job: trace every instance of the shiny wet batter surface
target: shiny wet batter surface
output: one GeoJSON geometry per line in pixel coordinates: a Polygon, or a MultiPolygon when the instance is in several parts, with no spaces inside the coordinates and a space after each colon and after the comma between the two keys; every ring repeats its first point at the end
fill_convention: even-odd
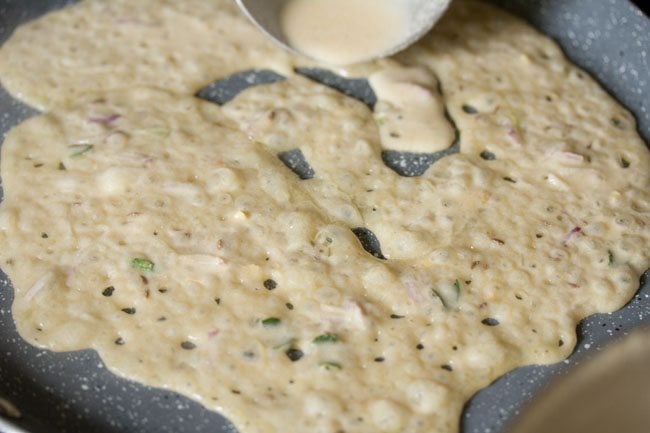
{"type": "MultiPolygon", "coordinates": [[[[5,197],[2,209],[3,269],[11,276],[17,293],[13,311],[21,334],[36,344],[58,350],[94,347],[113,370],[146,383],[176,389],[229,416],[244,431],[378,431],[456,431],[461,406],[476,390],[517,365],[560,360],[573,350],[575,322],[589,313],[619,308],[636,290],[638,276],[647,266],[647,151],[634,130],[633,119],[582,72],[568,64],[553,44],[511,17],[483,5],[460,1],[429,39],[395,59],[403,66],[422,68],[436,76],[449,117],[459,132],[460,153],[442,158],[419,178],[403,178],[382,164],[381,121],[364,104],[299,76],[247,90],[221,108],[188,96],[149,89],[92,84],[73,101],[14,129],[3,146],[2,168],[5,197]],[[313,171],[311,179],[301,180],[275,156],[299,148],[313,171]],[[369,254],[354,234],[369,229],[381,244],[381,253],[369,254]]],[[[177,13],[196,19],[189,10],[149,9],[138,18],[177,13]]],[[[101,7],[103,2],[89,2],[59,13],[58,20],[76,16],[77,9],[101,7]]],[[[271,47],[264,59],[286,58],[271,47]]],[[[65,88],[67,74],[49,76],[65,88]]],[[[388,70],[399,66],[389,62],[371,67],[388,70]]],[[[168,58],[162,47],[151,58],[168,58]]],[[[42,34],[37,25],[26,39],[42,34]]],[[[139,81],[117,75],[119,83],[139,81]]]]}

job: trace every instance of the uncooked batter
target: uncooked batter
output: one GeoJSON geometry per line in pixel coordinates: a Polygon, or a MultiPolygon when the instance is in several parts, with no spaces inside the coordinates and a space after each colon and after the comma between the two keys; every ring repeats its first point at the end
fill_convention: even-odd
{"type": "MultiPolygon", "coordinates": [[[[482,3],[458,0],[428,38],[395,58],[367,69],[422,71],[407,76],[406,83],[421,83],[421,73],[436,79],[428,82],[430,102],[443,101],[436,114],[459,132],[460,152],[438,160],[421,178],[400,177],[382,163],[383,122],[361,102],[288,71],[295,60],[260,38],[226,0],[177,2],[89,0],[37,20],[18,30],[0,52],[0,80],[15,95],[54,110],[25,122],[10,132],[2,148],[1,168],[5,199],[0,209],[0,263],[15,285],[14,315],[20,334],[34,345],[60,351],[93,347],[114,372],[144,383],[174,389],[229,417],[243,433],[296,432],[457,432],[463,403],[475,392],[509,370],[525,364],[557,362],[570,354],[576,342],[575,325],[588,314],[620,309],[638,288],[638,276],[649,266],[650,154],[636,132],[634,119],[583,72],[569,64],[555,44],[510,15],[482,3]],[[190,96],[204,83],[250,66],[274,67],[288,76],[285,81],[246,90],[222,108],[190,96]],[[302,181],[276,158],[278,152],[299,148],[313,169],[314,178],[302,181]],[[192,36],[221,48],[207,61],[190,39],[168,43],[178,20],[194,24],[192,36]],[[372,230],[381,243],[383,260],[366,252],[353,232],[361,227],[372,230]],[[230,32],[210,24],[226,20],[238,30],[230,32]],[[50,43],[47,52],[37,47],[46,38],[50,43]]],[[[391,126],[399,127],[398,103],[391,126]]]]}
{"type": "Polygon", "coordinates": [[[408,20],[409,16],[406,6],[401,0],[289,0],[282,11],[282,27],[289,43],[299,51],[323,62],[335,65],[354,63],[372,58],[389,50],[401,42],[407,33],[409,24],[408,20]]]}

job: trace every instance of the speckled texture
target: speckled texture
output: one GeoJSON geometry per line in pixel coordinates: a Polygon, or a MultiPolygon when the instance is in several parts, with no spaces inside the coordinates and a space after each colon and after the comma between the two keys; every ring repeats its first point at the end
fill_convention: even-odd
{"type": "Polygon", "coordinates": [[[650,134],[650,60],[650,21],[633,3],[623,0],[569,0],[565,1],[543,0],[494,0],[493,2],[528,20],[532,24],[559,42],[569,56],[575,63],[588,71],[609,91],[634,112],[638,120],[640,133],[647,141],[650,134]]]}
{"type": "MultiPolygon", "coordinates": [[[[104,369],[95,353],[55,354],[33,348],[22,341],[15,331],[9,309],[12,299],[11,290],[4,278],[0,290],[0,395],[11,400],[25,415],[18,423],[28,431],[41,432],[67,431],[120,432],[217,432],[230,430],[219,416],[186,399],[162,390],[152,390],[115,377],[104,369]]],[[[650,87],[648,73],[649,67],[646,51],[650,44],[650,21],[625,1],[575,0],[562,2],[552,1],[500,0],[496,2],[508,6],[560,41],[567,52],[578,64],[586,68],[618,98],[637,115],[641,134],[647,141],[650,137],[650,87]]],[[[463,432],[468,433],[501,433],[508,423],[551,375],[565,373],[566,367],[596,354],[606,341],[626,333],[633,327],[650,323],[650,285],[646,284],[624,310],[613,314],[594,316],[584,321],[580,329],[581,341],[575,355],[563,364],[549,367],[526,367],[507,375],[479,394],[471,401],[463,418],[463,432]]],[[[27,0],[0,0],[0,41],[4,40],[16,24],[66,2],[27,0]]],[[[3,134],[21,119],[34,113],[0,91],[0,130],[3,134]]]]}

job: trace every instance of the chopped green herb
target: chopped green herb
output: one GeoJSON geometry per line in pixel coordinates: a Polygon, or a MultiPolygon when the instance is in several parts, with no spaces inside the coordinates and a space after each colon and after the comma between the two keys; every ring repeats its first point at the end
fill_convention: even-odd
{"type": "Polygon", "coordinates": [[[132,268],[133,268],[145,271],[153,271],[155,266],[153,262],[147,259],[143,258],[134,258],[131,262],[131,264],[132,268]]]}
{"type": "Polygon", "coordinates": [[[608,264],[610,267],[614,265],[615,260],[613,251],[609,250],[608,251],[608,264]]]}
{"type": "Polygon", "coordinates": [[[275,327],[279,326],[281,324],[281,320],[278,318],[274,317],[270,317],[261,321],[262,325],[266,328],[275,327]]]}
{"type": "Polygon", "coordinates": [[[378,116],[374,118],[376,119],[375,120],[378,125],[379,126],[383,126],[386,122],[386,117],[382,116],[378,116]]]}
{"type": "Polygon", "coordinates": [[[329,371],[334,370],[341,370],[342,366],[338,363],[329,361],[324,361],[326,362],[320,362],[318,365],[322,368],[329,371]]]}
{"type": "Polygon", "coordinates": [[[457,300],[460,296],[460,290],[461,288],[460,283],[458,279],[456,279],[453,285],[455,294],[457,300]]]}
{"type": "Polygon", "coordinates": [[[94,146],[89,144],[76,144],[74,145],[69,145],[68,148],[70,152],[69,156],[74,158],[82,155],[88,152],[93,149],[94,146]]]}
{"type": "Polygon", "coordinates": [[[338,340],[338,336],[335,334],[331,333],[327,333],[318,336],[313,339],[313,343],[316,344],[329,344],[336,343],[338,340]]]}

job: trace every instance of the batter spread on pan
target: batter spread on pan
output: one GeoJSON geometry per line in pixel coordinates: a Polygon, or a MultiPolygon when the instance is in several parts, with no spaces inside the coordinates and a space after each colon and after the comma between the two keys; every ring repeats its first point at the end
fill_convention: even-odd
{"type": "Polygon", "coordinates": [[[301,62],[264,41],[226,0],[174,2],[89,0],[53,13],[21,27],[0,51],[0,80],[15,96],[52,111],[28,120],[10,132],[2,148],[1,169],[5,198],[0,211],[0,263],[16,289],[13,312],[20,334],[31,343],[56,351],[94,347],[112,371],[141,382],[176,390],[229,417],[242,432],[457,432],[464,401],[502,374],[520,365],[560,361],[573,351],[576,323],[587,314],[619,309],[638,288],[638,276],[649,266],[649,153],[635,131],[634,119],[581,70],[569,64],[555,44],[513,17],[481,2],[457,1],[429,37],[391,60],[364,66],[379,97],[374,113],[361,102],[290,71],[301,62]],[[272,68],[287,79],[248,89],[221,107],[190,96],[207,82],[247,68],[272,68]],[[459,150],[438,160],[420,177],[401,177],[382,162],[382,148],[433,153],[456,142],[459,150]],[[296,155],[298,149],[310,167],[303,180],[281,162],[277,155],[296,155]],[[427,124],[402,98],[413,98],[435,118],[427,124]],[[356,236],[371,233],[381,245],[370,254],[356,236]],[[434,123],[442,136],[409,148],[434,123]]]}

